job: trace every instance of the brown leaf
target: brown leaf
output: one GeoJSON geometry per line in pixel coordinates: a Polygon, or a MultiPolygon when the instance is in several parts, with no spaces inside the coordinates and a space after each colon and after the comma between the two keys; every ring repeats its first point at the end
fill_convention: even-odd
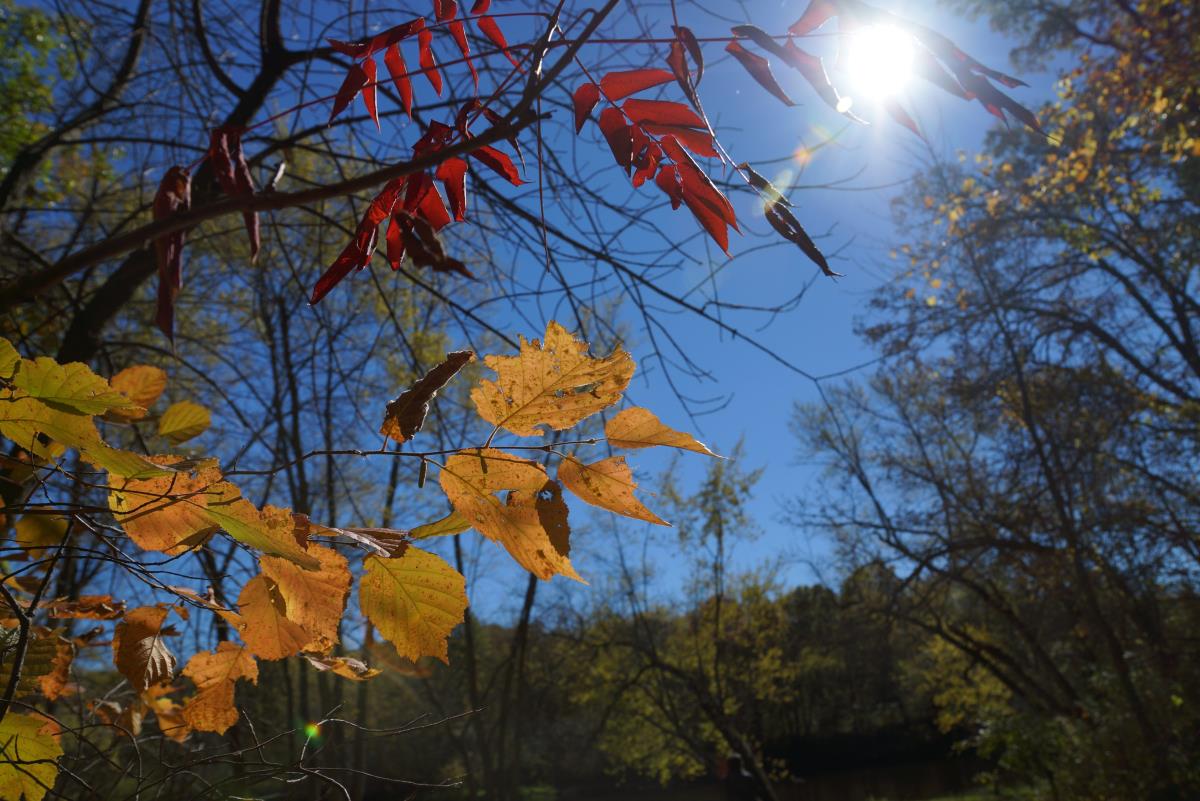
{"type": "Polygon", "coordinates": [[[468,363],[474,360],[474,353],[470,351],[449,352],[444,360],[387,405],[383,424],[380,433],[400,443],[408,441],[421,429],[429,409],[429,403],[444,386],[468,363]]]}
{"type": "Polygon", "coordinates": [[[171,608],[166,606],[144,606],[129,611],[115,629],[112,646],[114,664],[136,692],[141,692],[153,685],[172,680],[177,660],[164,643],[164,636],[173,632],[164,624],[171,608]]]}
{"type": "Polygon", "coordinates": [[[181,713],[185,723],[196,731],[209,731],[222,734],[238,721],[238,713],[234,705],[235,683],[241,679],[249,679],[253,684],[258,682],[258,669],[254,658],[246,647],[226,641],[219,643],[216,652],[204,652],[194,655],[182,672],[195,683],[198,693],[187,701],[181,713]]]}

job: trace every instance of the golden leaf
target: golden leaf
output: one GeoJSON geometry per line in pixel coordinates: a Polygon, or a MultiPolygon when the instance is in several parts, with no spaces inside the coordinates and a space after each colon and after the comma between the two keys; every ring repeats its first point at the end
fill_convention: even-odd
{"type": "Polygon", "coordinates": [[[690,435],[673,429],[665,425],[649,410],[639,407],[633,407],[621,411],[606,423],[605,433],[609,443],[615,447],[627,449],[637,449],[658,446],[672,447],[712,456],[717,455],[690,435]]]}
{"type": "Polygon", "coordinates": [[[168,407],[159,420],[158,433],[175,444],[179,444],[202,434],[211,424],[211,412],[205,407],[189,401],[180,401],[168,407]]]}
{"type": "Polygon", "coordinates": [[[288,617],[288,608],[276,582],[267,576],[258,574],[243,587],[238,600],[238,608],[244,624],[239,633],[243,640],[255,656],[269,660],[283,659],[299,652],[311,639],[310,633],[288,617]]]}
{"type": "Polygon", "coordinates": [[[569,429],[587,417],[619,401],[634,372],[634,361],[620,346],[609,356],[597,359],[587,356],[587,343],[575,339],[561,325],[551,321],[546,329],[545,342],[521,340],[519,356],[485,356],[484,364],[498,375],[496,381],[482,381],[470,394],[482,418],[519,436],[541,436],[543,432],[537,426],[545,425],[556,430],[569,429]]]}
{"type": "Polygon", "coordinates": [[[463,618],[468,603],[465,591],[465,578],[439,557],[411,546],[400,556],[389,558],[369,556],[364,559],[364,573],[360,583],[360,604],[367,617],[386,639],[392,642],[401,656],[415,660],[429,655],[448,663],[447,637],[463,618]]]}
{"type": "Polygon", "coordinates": [[[112,388],[128,397],[136,408],[110,411],[109,416],[125,420],[135,420],[144,417],[147,409],[155,403],[165,389],[167,382],[167,373],[158,367],[146,365],[136,365],[124,369],[112,377],[109,382],[112,388]]]}
{"type": "Polygon", "coordinates": [[[540,465],[494,449],[463,451],[449,457],[438,480],[455,510],[476,529],[489,538],[502,544],[519,564],[543,580],[559,573],[581,581],[569,560],[569,528],[567,524],[567,511],[557,484],[550,480],[540,465]],[[509,491],[507,502],[503,502],[493,493],[509,491]]]}
{"type": "Polygon", "coordinates": [[[468,363],[474,360],[474,353],[470,351],[458,351],[447,354],[446,359],[427,373],[387,405],[380,433],[399,443],[409,440],[421,429],[429,409],[428,404],[445,385],[468,363]]]}
{"type": "Polygon", "coordinates": [[[15,525],[15,543],[27,551],[43,549],[56,546],[63,542],[67,531],[67,522],[63,517],[36,514],[23,516],[15,525]]]}
{"type": "Polygon", "coordinates": [[[238,713],[234,705],[235,684],[240,679],[247,679],[256,684],[258,679],[258,668],[255,659],[246,648],[227,641],[219,642],[216,652],[201,652],[192,657],[182,672],[196,684],[197,693],[186,702],[181,713],[185,723],[195,731],[208,731],[222,734],[238,721],[238,713]]]}
{"type": "Polygon", "coordinates": [[[164,625],[171,607],[159,606],[145,606],[130,610],[116,627],[112,643],[114,665],[127,680],[136,692],[141,692],[153,685],[168,681],[173,677],[176,661],[163,639],[168,630],[164,625]]]}
{"type": "Polygon", "coordinates": [[[417,540],[440,536],[445,536],[457,534],[467,530],[471,527],[470,522],[457,512],[453,511],[440,519],[414,528],[409,533],[410,539],[417,540]]]}
{"type": "Polygon", "coordinates": [[[265,556],[259,559],[263,574],[275,582],[286,605],[286,616],[309,633],[310,639],[304,646],[304,650],[323,652],[338,642],[338,626],[343,614],[351,582],[351,576],[346,559],[332,549],[314,545],[309,547],[308,554],[318,560],[320,568],[316,570],[303,570],[292,562],[276,557],[265,556]]]}
{"type": "Polygon", "coordinates": [[[107,381],[93,372],[84,364],[77,362],[61,365],[49,357],[39,357],[34,360],[22,359],[11,382],[17,388],[29,396],[56,410],[79,415],[97,415],[116,409],[130,409],[135,406],[126,396],[114,390],[107,381]]]}
{"type": "Polygon", "coordinates": [[[32,714],[22,714],[10,709],[0,724],[0,797],[6,801],[41,801],[48,789],[54,786],[58,772],[56,760],[63,755],[55,727],[44,717],[32,714]]]}
{"type": "Polygon", "coordinates": [[[317,653],[305,653],[305,657],[310,664],[319,671],[328,671],[353,681],[364,681],[372,679],[382,672],[378,669],[368,667],[365,663],[358,659],[347,657],[332,657],[317,653]]]}
{"type": "Polygon", "coordinates": [[[582,500],[592,505],[629,517],[664,526],[670,525],[645,507],[634,495],[637,485],[623,456],[616,456],[588,465],[569,457],[565,458],[559,466],[557,477],[562,484],[582,500]]]}

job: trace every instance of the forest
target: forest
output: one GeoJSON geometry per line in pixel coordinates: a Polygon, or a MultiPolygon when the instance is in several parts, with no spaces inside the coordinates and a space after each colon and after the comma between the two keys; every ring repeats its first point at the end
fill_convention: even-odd
{"type": "Polygon", "coordinates": [[[591,801],[1193,801],[1200,790],[1200,6],[1172,0],[736,0],[0,0],[0,525],[0,801],[53,799],[591,801]]]}

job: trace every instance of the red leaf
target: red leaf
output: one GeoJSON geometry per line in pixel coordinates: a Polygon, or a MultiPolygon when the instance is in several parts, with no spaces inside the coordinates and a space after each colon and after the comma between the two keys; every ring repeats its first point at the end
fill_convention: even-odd
{"type": "Polygon", "coordinates": [[[506,179],[515,186],[519,186],[524,183],[520,178],[517,170],[510,159],[505,153],[489,146],[485,146],[470,151],[468,155],[477,159],[506,179]]]}
{"type": "Polygon", "coordinates": [[[660,137],[669,135],[674,137],[689,150],[701,156],[717,158],[720,154],[714,149],[713,138],[707,131],[700,131],[681,126],[667,125],[658,125],[651,123],[647,123],[642,126],[647,132],[660,137]]]}
{"type": "Polygon", "coordinates": [[[661,141],[662,147],[678,167],[684,201],[703,226],[727,254],[728,252],[728,236],[726,225],[739,230],[732,205],[684,150],[673,136],[666,136],[661,141]]]}
{"type": "Polygon", "coordinates": [[[480,16],[476,18],[476,22],[481,31],[495,46],[499,48],[514,66],[520,68],[518,60],[510,53],[506,39],[494,19],[490,16],[480,16]]]}
{"type": "Polygon", "coordinates": [[[600,87],[593,83],[585,83],[576,90],[573,97],[576,130],[578,135],[585,122],[599,100],[600,96],[600,87]]]}
{"type": "Polygon", "coordinates": [[[404,205],[406,209],[415,208],[418,215],[427,222],[436,230],[440,230],[452,221],[439,193],[434,185],[433,180],[428,174],[422,173],[413,177],[409,184],[409,196],[415,194],[417,198],[416,203],[410,203],[407,197],[404,205]],[[418,188],[414,194],[414,187],[418,188]]]}
{"type": "Polygon", "coordinates": [[[455,221],[465,221],[466,200],[465,179],[468,164],[462,158],[451,158],[441,163],[438,167],[435,177],[443,183],[455,221]]]}
{"type": "Polygon", "coordinates": [[[436,21],[443,22],[454,18],[457,14],[457,3],[453,0],[433,0],[436,21]]]}
{"type": "Polygon", "coordinates": [[[667,60],[677,83],[683,91],[685,95],[694,106],[699,108],[700,104],[687,65],[684,46],[679,40],[672,42],[667,60]]]}
{"type": "Polygon", "coordinates": [[[418,33],[419,51],[419,62],[423,72],[438,95],[442,95],[443,85],[442,80],[432,48],[432,32],[427,29],[423,29],[418,33]]]}
{"type": "MultiPolygon", "coordinates": [[[[245,159],[241,143],[241,129],[223,126],[213,130],[210,136],[210,143],[207,156],[220,186],[228,196],[252,196],[255,190],[251,173],[245,159]]],[[[255,261],[261,247],[261,237],[259,221],[256,211],[243,211],[243,217],[250,243],[251,261],[255,261]]]]}
{"type": "Polygon", "coordinates": [[[490,7],[491,0],[476,0],[470,12],[472,15],[476,15],[486,13],[490,7]]]}
{"type": "MultiPolygon", "coordinates": [[[[157,238],[154,243],[158,276],[156,324],[173,343],[173,311],[175,302],[182,285],[182,255],[186,231],[180,230],[157,238]]],[[[186,168],[175,166],[168,170],[161,181],[153,205],[153,218],[158,221],[190,209],[191,178],[186,168]]]]}
{"type": "Polygon", "coordinates": [[[925,139],[915,122],[905,109],[893,98],[887,98],[884,102],[884,107],[888,114],[898,123],[907,128],[919,137],[925,139]]]}
{"type": "Polygon", "coordinates": [[[957,72],[961,69],[966,69],[993,79],[1009,88],[1029,86],[1025,82],[996,70],[989,68],[967,54],[955,45],[953,41],[943,35],[923,26],[907,25],[919,41],[957,72]]]}
{"type": "Polygon", "coordinates": [[[789,33],[798,36],[803,36],[818,28],[838,12],[837,3],[833,0],[812,0],[803,15],[789,29],[789,33]]]}
{"type": "Polygon", "coordinates": [[[333,108],[329,120],[329,124],[339,114],[346,109],[362,89],[371,80],[362,64],[353,64],[348,72],[335,97],[333,108]]]}
{"type": "MultiPolygon", "coordinates": [[[[480,104],[481,111],[483,115],[493,127],[505,124],[504,118],[489,107],[485,105],[480,104]]],[[[512,135],[506,138],[506,142],[512,147],[517,156],[521,161],[523,170],[525,167],[525,162],[517,133],[513,133],[512,135]]]]}
{"type": "Polygon", "coordinates": [[[672,26],[677,41],[683,44],[696,67],[696,74],[693,85],[698,87],[702,79],[704,71],[704,63],[703,54],[699,43],[694,34],[689,28],[682,26],[672,26]]]}
{"type": "Polygon", "coordinates": [[[707,130],[704,121],[685,105],[677,102],[635,99],[628,99],[622,107],[626,115],[636,123],[650,123],[662,125],[674,125],[707,130]]]}
{"type": "Polygon", "coordinates": [[[418,18],[389,29],[375,36],[352,42],[344,42],[332,39],[328,40],[333,49],[343,54],[356,59],[364,59],[379,51],[399,42],[423,29],[425,25],[425,18],[418,18]]]}
{"type": "Polygon", "coordinates": [[[599,126],[610,147],[617,164],[629,170],[632,163],[632,127],[626,123],[625,116],[617,108],[609,106],[602,110],[599,119],[599,126]]]}
{"type": "Polygon", "coordinates": [[[785,239],[794,243],[813,261],[818,265],[826,276],[835,277],[839,275],[831,269],[826,259],[789,209],[781,203],[766,203],[764,209],[767,220],[785,239]]]}
{"type": "Polygon", "coordinates": [[[385,52],[384,63],[396,87],[405,111],[412,119],[413,91],[405,62],[399,49],[398,45],[390,45],[385,52]]]}
{"type": "Polygon", "coordinates": [[[737,41],[731,41],[725,49],[734,56],[758,83],[779,99],[786,105],[791,106],[796,105],[777,82],[770,68],[769,61],[765,58],[747,50],[737,41]]]}
{"type": "Polygon", "coordinates": [[[316,304],[353,270],[360,270],[368,266],[376,246],[379,225],[392,211],[408,178],[401,177],[391,180],[371,202],[358,225],[355,236],[346,246],[334,262],[319,279],[310,298],[310,304],[316,304]]]}
{"type": "Polygon", "coordinates": [[[407,214],[397,213],[392,216],[385,236],[386,242],[386,253],[387,259],[393,271],[398,270],[402,263],[405,253],[404,237],[411,230],[413,218],[407,214]]]}
{"type": "Polygon", "coordinates": [[[930,51],[922,45],[914,47],[914,71],[922,78],[947,92],[965,100],[974,99],[951,74],[941,65],[930,51]]]}
{"type": "Polygon", "coordinates": [[[662,148],[654,143],[650,143],[646,148],[638,153],[634,160],[636,169],[632,178],[632,183],[635,188],[639,187],[647,180],[654,176],[659,163],[663,156],[662,148]]]}
{"type": "Polygon", "coordinates": [[[822,59],[798,48],[790,38],[782,49],[785,62],[800,73],[817,93],[819,97],[832,107],[841,111],[839,107],[840,97],[832,85],[824,66],[822,59]]]}
{"type": "Polygon", "coordinates": [[[367,77],[367,81],[362,90],[362,96],[367,112],[376,125],[377,130],[381,130],[378,116],[377,99],[377,66],[373,58],[362,62],[363,71],[367,77]]]}
{"type": "Polygon", "coordinates": [[[450,34],[455,41],[471,73],[476,90],[478,90],[479,80],[477,70],[470,56],[471,52],[465,30],[465,26],[461,20],[455,20],[449,24],[450,34]]]}
{"type": "Polygon", "coordinates": [[[655,180],[656,185],[669,197],[673,210],[677,210],[683,201],[683,195],[678,168],[673,165],[663,165],[655,180]]]}
{"type": "Polygon", "coordinates": [[[674,77],[672,73],[658,69],[640,69],[631,71],[611,72],[601,78],[600,87],[604,95],[611,101],[615,101],[644,90],[671,81],[674,77]]]}

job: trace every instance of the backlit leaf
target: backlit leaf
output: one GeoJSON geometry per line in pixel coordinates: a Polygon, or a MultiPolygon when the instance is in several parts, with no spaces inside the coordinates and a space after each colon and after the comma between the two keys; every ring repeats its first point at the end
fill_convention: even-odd
{"type": "Polygon", "coordinates": [[[617,402],[628,385],[634,371],[634,362],[628,353],[618,346],[610,356],[595,358],[587,355],[588,343],[576,339],[555,321],[547,325],[544,342],[520,340],[520,354],[513,356],[488,355],[484,360],[485,365],[498,374],[495,381],[481,381],[470,395],[480,415],[489,422],[521,436],[542,436],[541,425],[560,431],[570,428],[589,416],[617,402]]]}
{"type": "Polygon", "coordinates": [[[453,511],[439,520],[416,527],[409,532],[409,537],[413,540],[417,540],[440,536],[446,536],[461,533],[469,529],[471,525],[469,521],[457,512],[453,511]]]}
{"type": "Polygon", "coordinates": [[[521,566],[545,581],[558,573],[582,581],[569,561],[569,530],[566,507],[557,483],[550,480],[542,466],[495,449],[481,449],[455,454],[448,459],[440,475],[440,485],[456,511],[483,535],[501,544],[521,566]],[[507,493],[505,501],[497,497],[498,492],[507,493]]]}
{"type": "Polygon", "coordinates": [[[322,672],[327,671],[339,676],[355,681],[367,681],[381,674],[381,670],[368,667],[363,661],[349,657],[337,657],[305,653],[305,658],[313,667],[322,672]]]}
{"type": "Polygon", "coordinates": [[[129,398],[112,388],[107,381],[94,373],[86,365],[76,362],[61,365],[47,357],[39,357],[34,360],[21,360],[11,383],[29,396],[37,399],[55,410],[84,415],[98,415],[114,409],[130,409],[135,405],[129,398]]]}
{"type": "Polygon", "coordinates": [[[138,365],[126,368],[113,376],[109,383],[113,389],[125,395],[138,408],[111,410],[108,415],[122,419],[139,419],[145,415],[145,411],[155,403],[165,389],[167,382],[167,373],[158,367],[146,365],[138,365]]]}
{"type": "Polygon", "coordinates": [[[239,635],[254,655],[265,660],[279,660],[300,652],[311,639],[309,632],[289,618],[287,605],[276,582],[266,575],[257,575],[243,587],[238,599],[238,610],[244,623],[239,635]]]}
{"type": "Polygon", "coordinates": [[[187,701],[182,711],[182,717],[188,726],[197,731],[209,731],[222,734],[238,721],[238,712],[234,705],[235,684],[239,679],[247,679],[256,684],[258,679],[258,668],[254,658],[246,647],[224,641],[219,643],[217,651],[199,653],[192,657],[183,671],[183,675],[189,677],[196,685],[197,693],[187,701]]]}
{"type": "Polygon", "coordinates": [[[319,561],[319,569],[305,570],[292,562],[278,557],[266,556],[259,559],[263,574],[276,583],[278,592],[285,605],[287,618],[308,632],[309,638],[303,646],[306,651],[325,651],[338,642],[338,626],[344,612],[351,581],[351,576],[346,558],[330,548],[310,544],[307,554],[319,561]]]}
{"type": "Polygon", "coordinates": [[[637,485],[623,456],[615,456],[590,464],[585,464],[573,458],[567,457],[560,464],[557,475],[559,481],[580,499],[592,505],[629,517],[664,526],[670,525],[645,507],[634,495],[637,485]]]}
{"type": "Polygon", "coordinates": [[[429,409],[429,403],[444,386],[468,363],[474,360],[474,353],[470,351],[460,351],[447,354],[446,358],[388,404],[385,411],[385,417],[380,433],[399,443],[409,440],[421,429],[429,409]]]}
{"type": "Polygon", "coordinates": [[[370,556],[364,560],[364,572],[360,585],[360,604],[371,623],[394,645],[401,656],[413,660],[429,655],[448,663],[448,636],[462,620],[468,604],[464,578],[440,557],[410,546],[400,556],[389,558],[370,556]]]}
{"type": "Polygon", "coordinates": [[[175,444],[179,444],[202,434],[211,424],[211,412],[204,406],[188,401],[180,401],[169,406],[159,420],[158,433],[175,444]]]}
{"type": "Polygon", "coordinates": [[[732,41],[725,47],[726,51],[733,55],[752,77],[764,88],[786,105],[791,106],[796,105],[779,84],[774,75],[766,58],[746,50],[738,41],[732,41]]]}
{"type": "Polygon", "coordinates": [[[649,88],[670,82],[674,79],[673,74],[664,70],[647,68],[625,71],[609,72],[601,78],[600,89],[609,101],[616,101],[649,88]]]}
{"type": "Polygon", "coordinates": [[[665,425],[649,410],[639,407],[631,407],[620,412],[608,421],[605,427],[605,433],[609,444],[615,447],[627,449],[637,449],[658,446],[672,447],[711,456],[717,455],[690,435],[671,428],[665,425]]]}
{"type": "Polygon", "coordinates": [[[146,606],[130,610],[115,628],[112,644],[114,665],[137,693],[154,685],[168,681],[173,678],[176,660],[164,641],[166,628],[165,621],[170,611],[170,607],[158,606],[146,606]]]}
{"type": "Polygon", "coordinates": [[[573,96],[574,115],[576,131],[578,134],[600,98],[600,88],[594,83],[583,83],[577,88],[573,96]]]}
{"type": "Polygon", "coordinates": [[[55,724],[40,715],[19,713],[11,708],[0,723],[0,800],[9,801],[41,801],[56,781],[58,770],[56,760],[63,755],[55,724]]]}

